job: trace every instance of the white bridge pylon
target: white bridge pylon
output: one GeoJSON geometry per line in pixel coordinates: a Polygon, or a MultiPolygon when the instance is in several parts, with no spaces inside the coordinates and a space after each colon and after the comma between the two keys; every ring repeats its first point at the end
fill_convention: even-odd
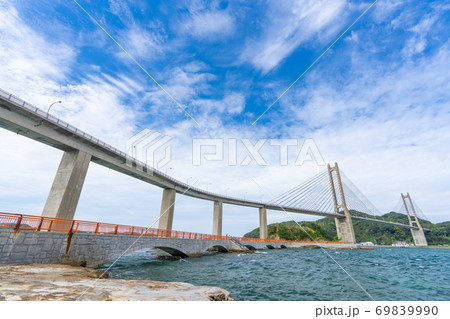
{"type": "Polygon", "coordinates": [[[409,193],[405,195],[401,194],[403,206],[407,215],[410,226],[416,226],[416,229],[411,229],[411,231],[415,246],[428,246],[424,231],[417,216],[416,209],[409,193]],[[412,213],[414,215],[411,215],[411,211],[412,213]]]}

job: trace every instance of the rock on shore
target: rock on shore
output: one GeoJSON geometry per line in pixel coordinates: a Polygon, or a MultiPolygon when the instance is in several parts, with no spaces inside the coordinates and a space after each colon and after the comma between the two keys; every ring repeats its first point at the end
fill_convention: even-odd
{"type": "Polygon", "coordinates": [[[29,264],[25,265],[0,265],[0,300],[118,300],[163,300],[212,301],[234,300],[228,291],[218,287],[196,286],[186,283],[149,281],[145,280],[130,280],[99,278],[102,272],[94,269],[65,265],[43,264],[29,264]]]}

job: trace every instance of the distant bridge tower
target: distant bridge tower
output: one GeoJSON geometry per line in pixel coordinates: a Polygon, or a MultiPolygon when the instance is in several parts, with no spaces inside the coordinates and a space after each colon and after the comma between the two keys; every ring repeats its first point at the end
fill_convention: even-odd
{"type": "Polygon", "coordinates": [[[408,195],[405,195],[401,194],[402,199],[403,203],[409,222],[410,226],[414,226],[419,228],[417,229],[411,229],[411,231],[415,246],[428,246],[424,231],[420,223],[418,218],[412,201],[409,193],[406,194],[408,195]],[[407,198],[410,205],[411,210],[414,216],[414,220],[410,213],[407,202],[407,198]]]}
{"type": "Polygon", "coordinates": [[[328,171],[332,193],[333,200],[336,214],[341,214],[343,217],[335,217],[335,222],[336,226],[337,234],[341,241],[347,243],[356,244],[356,241],[351,216],[348,210],[346,202],[343,188],[339,170],[337,162],[333,168],[328,164],[328,171]],[[340,201],[336,194],[335,182],[337,184],[340,196],[340,201]]]}

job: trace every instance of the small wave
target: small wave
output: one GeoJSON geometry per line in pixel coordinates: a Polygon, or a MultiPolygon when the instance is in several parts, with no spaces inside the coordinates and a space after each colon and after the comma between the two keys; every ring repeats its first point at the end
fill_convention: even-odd
{"type": "MultiPolygon", "coordinates": [[[[198,285],[215,285],[230,291],[237,300],[329,300],[335,298],[342,300],[357,300],[365,297],[346,276],[332,276],[336,271],[336,265],[328,255],[316,250],[303,249],[287,250],[258,251],[253,254],[216,254],[200,259],[195,258],[177,260],[188,264],[154,259],[148,254],[124,256],[110,271],[111,278],[188,282],[198,285]]],[[[419,258],[416,250],[396,249],[384,249],[375,255],[364,251],[326,250],[332,257],[333,253],[343,255],[333,257],[345,260],[345,268],[358,273],[358,280],[364,281],[365,288],[375,291],[379,300],[398,300],[413,299],[420,295],[423,300],[450,299],[450,291],[445,283],[448,276],[447,266],[450,262],[450,256],[446,250],[431,250],[419,258]],[[379,289],[386,286],[390,289],[379,289]]],[[[109,264],[99,269],[106,269],[109,264]]]]}

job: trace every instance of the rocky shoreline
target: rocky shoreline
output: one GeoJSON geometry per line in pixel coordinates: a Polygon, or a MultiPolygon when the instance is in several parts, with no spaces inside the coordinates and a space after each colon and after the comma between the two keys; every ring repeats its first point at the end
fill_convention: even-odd
{"type": "Polygon", "coordinates": [[[53,264],[10,264],[8,265],[0,265],[0,300],[10,301],[17,300],[50,300],[73,301],[77,300],[90,301],[175,301],[179,300],[192,301],[229,301],[234,300],[229,292],[219,287],[197,286],[186,283],[137,280],[112,279],[102,276],[102,272],[94,269],[76,266],[53,264]]]}

